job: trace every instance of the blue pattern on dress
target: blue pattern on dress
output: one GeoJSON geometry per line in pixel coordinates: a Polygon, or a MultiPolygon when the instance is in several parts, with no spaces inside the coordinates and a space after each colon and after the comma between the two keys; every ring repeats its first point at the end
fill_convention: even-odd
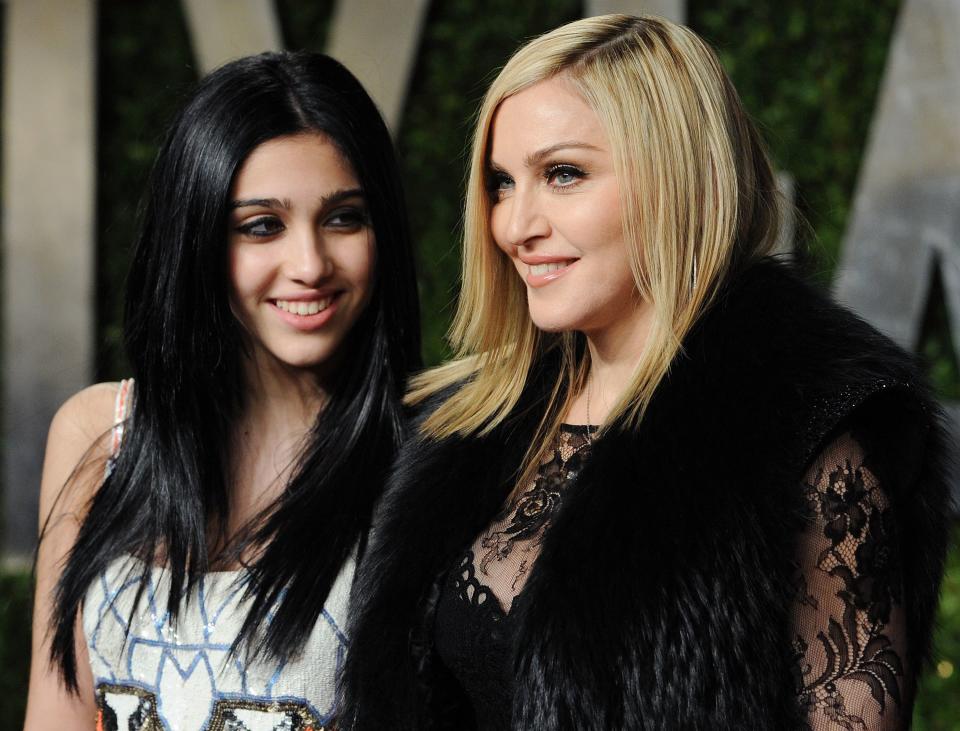
{"type": "MultiPolygon", "coordinates": [[[[194,703],[191,714],[202,715],[203,695],[209,687],[210,703],[203,726],[208,726],[220,701],[264,704],[264,714],[280,703],[294,704],[307,710],[321,725],[329,722],[334,713],[333,685],[342,668],[349,641],[333,614],[324,606],[304,653],[292,659],[260,660],[248,669],[241,660],[230,655],[234,629],[245,615],[244,574],[223,572],[202,577],[174,625],[158,598],[166,596],[163,569],[138,568],[139,561],[128,557],[113,564],[99,576],[88,596],[87,608],[97,613],[84,621],[87,639],[97,687],[105,683],[115,687],[109,692],[122,692],[123,688],[138,688],[155,696],[157,714],[166,729],[173,728],[168,718],[179,709],[180,697],[165,697],[181,687],[169,684],[171,677],[183,683],[182,695],[194,703]],[[131,617],[129,608],[146,570],[146,582],[137,611],[131,617]],[[315,689],[323,698],[305,695],[315,689]],[[304,693],[291,692],[292,687],[302,687],[304,693]],[[201,677],[205,679],[200,685],[189,683],[201,677]]],[[[345,596],[350,584],[348,579],[338,596],[345,596]]],[[[269,612],[267,622],[273,620],[274,612],[269,612]]],[[[345,604],[337,612],[345,614],[345,604]]]]}

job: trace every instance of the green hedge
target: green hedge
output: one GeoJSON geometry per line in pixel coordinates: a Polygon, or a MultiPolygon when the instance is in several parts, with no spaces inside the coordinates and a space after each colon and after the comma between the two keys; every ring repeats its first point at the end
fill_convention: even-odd
{"type": "Polygon", "coordinates": [[[0,572],[0,729],[17,729],[22,727],[28,680],[31,633],[30,628],[30,615],[32,584],[30,574],[0,572]]]}
{"type": "Polygon", "coordinates": [[[933,668],[922,679],[914,715],[914,731],[956,731],[960,726],[960,527],[954,533],[953,545],[948,558],[948,564],[942,592],[934,641],[933,668]]]}
{"type": "Polygon", "coordinates": [[[754,0],[689,0],[689,24],[714,45],[750,113],[759,124],[778,167],[796,176],[799,209],[812,228],[803,242],[811,247],[819,271],[829,275],[836,263],[858,170],[900,0],[873,0],[869,2],[811,2],[807,0],[782,0],[776,3],[759,3],[754,0]]]}
{"type": "Polygon", "coordinates": [[[130,374],[122,350],[121,331],[124,281],[134,237],[138,204],[164,131],[184,95],[197,79],[186,25],[178,4],[130,3],[122,0],[100,2],[98,29],[98,134],[97,161],[99,173],[97,183],[98,226],[97,249],[97,380],[118,380],[130,374]]]}
{"type": "MultiPolygon", "coordinates": [[[[856,181],[900,0],[825,3],[806,0],[782,0],[777,3],[758,3],[752,0],[689,0],[689,24],[715,45],[747,108],[761,128],[777,166],[795,176],[799,212],[808,225],[798,229],[799,243],[811,256],[813,270],[827,282],[837,263],[856,181]]],[[[942,289],[933,288],[919,349],[930,364],[931,377],[944,398],[960,399],[960,376],[950,337],[942,289]]]]}
{"type": "Polygon", "coordinates": [[[456,298],[460,263],[458,239],[467,145],[473,116],[489,81],[521,41],[581,16],[580,2],[569,1],[517,3],[511,0],[488,0],[481,5],[473,0],[452,0],[434,3],[427,21],[398,144],[403,165],[412,226],[419,253],[419,279],[423,314],[424,354],[426,363],[438,363],[448,353],[443,340],[456,298]]]}
{"type": "MultiPolygon", "coordinates": [[[[899,0],[828,2],[801,0],[761,3],[750,0],[689,0],[689,24],[716,45],[748,109],[762,127],[777,165],[796,177],[799,209],[809,225],[800,235],[822,277],[828,279],[836,263],[899,0]]],[[[519,3],[512,0],[434,0],[430,9],[398,139],[419,261],[426,362],[435,364],[447,354],[443,339],[456,295],[460,204],[469,124],[486,84],[520,41],[581,15],[579,0],[519,3]]],[[[114,379],[128,374],[119,347],[121,298],[138,196],[167,121],[197,75],[179,3],[166,4],[100,0],[98,203],[98,378],[114,379]]],[[[955,729],[960,713],[960,552],[954,548],[941,605],[936,657],[940,669],[924,679],[915,716],[916,728],[925,731],[955,729]]],[[[17,728],[22,714],[29,639],[29,579],[23,575],[0,577],[0,728],[17,728]]],[[[275,0],[287,46],[324,49],[334,0],[275,0]]],[[[934,295],[922,344],[939,388],[945,395],[960,395],[960,381],[948,336],[942,296],[934,295]]]]}

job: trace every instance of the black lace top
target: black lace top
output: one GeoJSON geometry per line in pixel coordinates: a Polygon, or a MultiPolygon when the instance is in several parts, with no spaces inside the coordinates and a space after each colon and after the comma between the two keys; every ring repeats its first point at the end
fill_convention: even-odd
{"type": "MultiPolygon", "coordinates": [[[[822,451],[802,481],[811,520],[798,548],[795,604],[792,612],[797,700],[810,731],[841,729],[895,730],[907,724],[900,710],[909,708],[913,689],[905,686],[903,660],[906,648],[897,546],[889,503],[859,441],[844,433],[822,451]]],[[[526,598],[522,590],[552,519],[562,502],[567,485],[575,478],[590,450],[588,427],[564,425],[530,487],[513,496],[487,529],[455,560],[440,590],[434,628],[434,644],[439,657],[459,683],[472,704],[479,730],[509,728],[513,692],[511,660],[516,628],[510,611],[526,598]]]]}
{"type": "Polygon", "coordinates": [[[547,455],[532,485],[510,500],[488,529],[461,555],[446,577],[437,604],[434,641],[438,654],[460,683],[473,705],[478,729],[509,729],[512,693],[511,650],[515,629],[510,610],[525,597],[522,591],[552,517],[560,506],[565,489],[578,472],[590,446],[588,426],[562,425],[557,444],[547,455]]]}

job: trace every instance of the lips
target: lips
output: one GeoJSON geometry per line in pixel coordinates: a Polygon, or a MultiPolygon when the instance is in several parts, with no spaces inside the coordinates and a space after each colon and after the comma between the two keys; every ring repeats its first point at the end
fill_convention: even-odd
{"type": "Polygon", "coordinates": [[[533,264],[530,265],[530,274],[537,276],[545,275],[563,269],[575,261],[575,259],[571,259],[562,261],[545,263],[533,264]]]}
{"type": "Polygon", "coordinates": [[[554,257],[547,257],[527,258],[521,257],[521,261],[528,265],[528,272],[525,280],[529,286],[535,288],[542,287],[555,281],[566,274],[574,268],[579,259],[574,258],[566,259],[554,257]]]}
{"type": "Polygon", "coordinates": [[[314,315],[328,308],[334,299],[334,295],[330,295],[321,299],[305,301],[281,300],[275,300],[274,304],[280,309],[291,314],[301,316],[314,315]]]}
{"type": "Polygon", "coordinates": [[[297,299],[275,299],[270,301],[274,311],[279,318],[299,331],[312,331],[323,327],[334,315],[337,310],[341,292],[332,292],[320,297],[316,297],[297,299]]]}

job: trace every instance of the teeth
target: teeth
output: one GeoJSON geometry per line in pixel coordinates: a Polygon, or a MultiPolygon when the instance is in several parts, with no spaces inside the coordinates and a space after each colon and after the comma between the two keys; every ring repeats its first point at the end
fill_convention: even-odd
{"type": "Polygon", "coordinates": [[[530,266],[530,273],[535,276],[544,275],[548,273],[562,269],[569,265],[570,261],[569,260],[564,262],[559,262],[531,265],[530,266]]]}
{"type": "Polygon", "coordinates": [[[330,296],[320,300],[304,301],[296,301],[276,300],[276,306],[280,309],[289,313],[301,316],[313,315],[326,309],[332,301],[333,297],[330,296]]]}

